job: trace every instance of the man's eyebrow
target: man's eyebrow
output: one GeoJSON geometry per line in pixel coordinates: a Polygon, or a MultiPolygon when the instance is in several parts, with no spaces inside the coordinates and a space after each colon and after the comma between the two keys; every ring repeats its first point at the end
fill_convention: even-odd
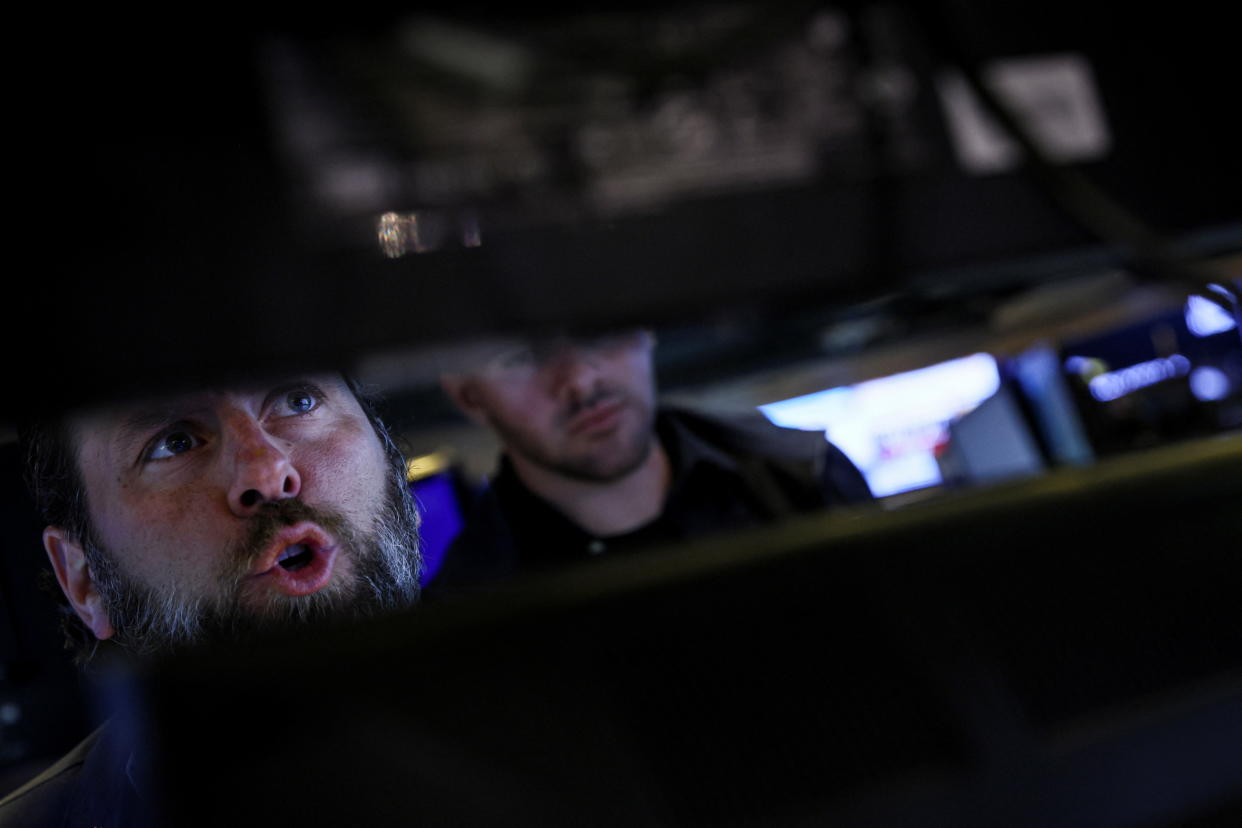
{"type": "MultiPolygon", "coordinates": [[[[209,408],[211,395],[224,392],[212,388],[201,395],[193,395],[185,399],[153,400],[143,403],[137,403],[118,418],[114,430],[115,438],[120,441],[131,441],[145,436],[150,432],[192,416],[209,408]]],[[[338,386],[345,387],[344,381],[332,374],[319,375],[293,375],[289,377],[246,386],[241,389],[242,393],[261,394],[265,397],[305,387],[315,388],[328,397],[340,392],[338,386]]]]}
{"type": "Polygon", "coordinates": [[[335,381],[332,377],[307,375],[271,383],[265,394],[265,400],[269,400],[274,397],[287,392],[303,389],[311,389],[325,396],[329,396],[336,390],[335,381]]]}
{"type": "Polygon", "coordinates": [[[134,431],[145,430],[156,427],[171,420],[180,419],[192,406],[173,403],[157,403],[137,408],[125,414],[120,421],[120,426],[123,430],[134,431]]]}

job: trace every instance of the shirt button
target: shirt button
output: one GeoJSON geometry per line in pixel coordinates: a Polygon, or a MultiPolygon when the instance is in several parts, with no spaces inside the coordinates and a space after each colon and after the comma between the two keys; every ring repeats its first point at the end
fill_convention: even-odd
{"type": "Polygon", "coordinates": [[[592,555],[598,555],[603,553],[606,547],[603,541],[596,539],[590,542],[587,547],[587,551],[592,555]]]}

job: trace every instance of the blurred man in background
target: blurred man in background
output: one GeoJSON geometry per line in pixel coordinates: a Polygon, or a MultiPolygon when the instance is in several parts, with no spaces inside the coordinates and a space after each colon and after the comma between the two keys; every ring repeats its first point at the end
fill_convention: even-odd
{"type": "Polygon", "coordinates": [[[552,337],[501,351],[441,379],[446,393],[466,416],[495,432],[504,448],[498,472],[478,500],[466,528],[450,549],[431,591],[442,592],[606,553],[683,540],[714,532],[762,524],[790,515],[867,501],[872,497],[863,476],[822,434],[777,428],[759,414],[723,417],[658,406],[653,367],[654,336],[648,330],[632,330],[588,338],[552,337]]]}
{"type": "MultiPolygon", "coordinates": [[[[32,427],[26,435],[31,488],[46,523],[43,543],[65,601],[65,630],[81,661],[92,658],[101,644],[146,656],[189,644],[228,642],[253,631],[293,622],[368,615],[412,606],[419,594],[418,522],[405,486],[404,461],[372,406],[340,375],[321,375],[100,406],[71,414],[59,423],[32,427]]],[[[0,825],[128,825],[149,819],[130,735],[104,726],[43,774],[0,802],[0,825]]]]}

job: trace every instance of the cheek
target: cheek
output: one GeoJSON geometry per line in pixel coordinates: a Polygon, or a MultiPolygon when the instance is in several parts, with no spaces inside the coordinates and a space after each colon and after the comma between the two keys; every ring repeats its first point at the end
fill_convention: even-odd
{"type": "Polygon", "coordinates": [[[367,425],[365,433],[356,429],[305,447],[298,466],[302,479],[302,496],[309,504],[331,508],[342,512],[352,520],[366,527],[374,517],[385,496],[389,471],[386,457],[378,439],[367,425]]]}
{"type": "Polygon", "coordinates": [[[630,393],[644,398],[652,396],[654,389],[654,380],[649,357],[641,355],[628,355],[614,362],[610,368],[609,375],[614,382],[626,388],[630,393]]]}
{"type": "Polygon", "coordinates": [[[494,426],[498,423],[502,426],[527,419],[532,419],[535,408],[534,401],[528,392],[520,388],[490,388],[477,391],[475,397],[476,411],[486,425],[494,426]],[[519,416],[525,411],[525,417],[519,416]]]}
{"type": "Polygon", "coordinates": [[[546,378],[541,377],[528,384],[506,391],[494,399],[493,407],[509,420],[528,423],[535,427],[555,420],[561,404],[554,390],[548,387],[546,378]]]}
{"type": "Polygon", "coordinates": [[[211,554],[223,541],[214,531],[208,491],[197,487],[177,487],[161,490],[139,492],[136,488],[120,485],[112,498],[98,510],[92,508],[92,518],[98,538],[114,556],[122,571],[152,584],[168,583],[174,573],[179,581],[206,567],[213,558],[211,554]]]}

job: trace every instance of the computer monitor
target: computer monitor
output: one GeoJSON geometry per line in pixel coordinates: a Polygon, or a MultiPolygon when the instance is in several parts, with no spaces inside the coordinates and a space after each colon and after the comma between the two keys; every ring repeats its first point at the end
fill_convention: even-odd
{"type": "Polygon", "coordinates": [[[1001,384],[997,362],[990,354],[980,353],[907,372],[764,404],[759,409],[776,425],[821,431],[855,463],[865,476],[874,496],[884,497],[941,484],[944,479],[936,459],[937,450],[947,442],[950,421],[971,410],[996,393],[1001,384]]]}

